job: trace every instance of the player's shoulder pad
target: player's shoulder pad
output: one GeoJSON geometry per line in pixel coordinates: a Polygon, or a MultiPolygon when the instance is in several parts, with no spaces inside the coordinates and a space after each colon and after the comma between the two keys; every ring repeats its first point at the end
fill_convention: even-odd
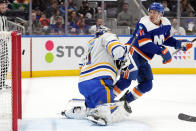
{"type": "Polygon", "coordinates": [[[162,17],[161,20],[162,20],[162,24],[165,25],[171,25],[171,23],[166,17],[162,17]]]}
{"type": "MultiPolygon", "coordinates": [[[[139,22],[139,24],[141,24],[145,27],[148,32],[155,29],[159,27],[159,26],[156,25],[151,22],[149,16],[145,16],[141,18],[139,22]]],[[[162,17],[161,20],[162,20],[162,24],[165,25],[171,25],[170,21],[165,17],[162,17]]]]}
{"type": "Polygon", "coordinates": [[[145,27],[148,32],[156,28],[157,28],[157,26],[153,24],[150,20],[149,16],[145,16],[140,19],[139,24],[141,24],[145,27]]]}

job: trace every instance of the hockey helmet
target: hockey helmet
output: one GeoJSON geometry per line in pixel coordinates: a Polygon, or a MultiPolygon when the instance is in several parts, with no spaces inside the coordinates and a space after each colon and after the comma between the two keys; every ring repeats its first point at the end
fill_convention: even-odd
{"type": "Polygon", "coordinates": [[[163,14],[164,14],[164,6],[160,3],[155,2],[153,3],[149,6],[149,7],[148,11],[153,10],[155,10],[163,14]]]}
{"type": "Polygon", "coordinates": [[[102,35],[107,32],[111,30],[110,29],[102,25],[96,30],[95,37],[100,37],[98,36],[102,35]]]}

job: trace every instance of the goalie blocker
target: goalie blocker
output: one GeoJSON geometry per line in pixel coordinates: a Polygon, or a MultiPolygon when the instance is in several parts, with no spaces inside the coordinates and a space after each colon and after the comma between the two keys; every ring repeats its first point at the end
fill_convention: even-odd
{"type": "Polygon", "coordinates": [[[132,112],[130,107],[128,106],[126,101],[119,101],[112,103],[107,103],[99,105],[95,108],[86,108],[86,107],[84,103],[86,102],[82,99],[73,99],[68,102],[68,103],[65,110],[60,114],[70,119],[86,119],[98,125],[105,126],[109,124],[126,120],[129,116],[130,113],[132,112]]]}

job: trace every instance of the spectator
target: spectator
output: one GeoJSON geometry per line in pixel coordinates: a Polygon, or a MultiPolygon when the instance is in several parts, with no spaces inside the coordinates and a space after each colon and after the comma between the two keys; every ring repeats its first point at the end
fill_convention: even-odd
{"type": "Polygon", "coordinates": [[[170,11],[169,7],[168,9],[168,4],[166,0],[162,1],[162,3],[164,7],[164,11],[170,11]]]}
{"type": "Polygon", "coordinates": [[[194,29],[194,27],[196,23],[196,18],[194,16],[194,12],[190,11],[189,13],[189,17],[185,20],[185,25],[186,29],[188,32],[192,32],[194,29]]]}
{"type": "Polygon", "coordinates": [[[68,12],[73,12],[71,11],[77,10],[77,9],[73,1],[74,0],[68,0],[68,12]]]}
{"type": "Polygon", "coordinates": [[[39,20],[40,20],[42,12],[41,11],[39,7],[37,7],[35,8],[36,14],[36,19],[39,20]]]}
{"type": "Polygon", "coordinates": [[[129,26],[134,23],[133,22],[132,14],[128,11],[129,7],[128,3],[124,3],[123,6],[123,11],[118,14],[117,19],[117,24],[120,26],[129,26]]]}
{"type": "Polygon", "coordinates": [[[85,19],[83,15],[81,15],[77,23],[77,27],[78,25],[77,29],[78,35],[88,35],[89,33],[89,27],[87,23],[85,23],[85,19]]]}
{"type": "Polygon", "coordinates": [[[28,5],[29,2],[24,0],[15,0],[12,4],[12,9],[19,10],[27,11],[29,7],[29,3],[28,5]]]}
{"type": "MultiPolygon", "coordinates": [[[[61,12],[59,10],[55,10],[57,11],[50,17],[50,25],[52,25],[56,24],[56,16],[58,16],[62,18],[63,19],[62,15],[61,17],[61,12]]],[[[64,20],[63,23],[64,25],[64,20]]]]}
{"type": "MultiPolygon", "coordinates": [[[[51,2],[50,1],[52,0],[48,0],[47,2],[44,0],[33,0],[32,4],[32,8],[35,9],[38,7],[40,8],[42,12],[45,11],[50,4],[51,2]]],[[[31,0],[29,0],[29,1],[30,1],[31,0]]]]}
{"type": "Polygon", "coordinates": [[[107,9],[107,18],[116,18],[119,11],[117,7],[111,4],[111,2],[108,2],[108,3],[103,6],[105,6],[104,9],[107,9]]]}
{"type": "Polygon", "coordinates": [[[54,14],[57,12],[58,8],[57,1],[53,1],[51,5],[51,6],[48,7],[46,11],[46,17],[49,18],[54,14]]]}
{"type": "Polygon", "coordinates": [[[88,1],[83,1],[82,4],[82,6],[81,6],[79,11],[77,12],[84,15],[85,17],[87,13],[89,13],[93,16],[94,16],[94,12],[93,8],[90,8],[88,4],[88,1]]]}
{"type": "Polygon", "coordinates": [[[78,19],[77,12],[76,11],[72,11],[70,16],[69,21],[72,22],[76,23],[77,20],[78,22],[79,17],[78,19]]]}
{"type": "Polygon", "coordinates": [[[55,25],[51,25],[51,30],[50,28],[51,33],[49,34],[54,35],[64,35],[65,31],[65,24],[63,24],[63,20],[61,16],[56,16],[56,24],[55,25]]]}
{"type": "Polygon", "coordinates": [[[41,34],[41,25],[39,21],[37,20],[36,19],[36,15],[35,11],[32,11],[32,34],[39,35],[37,34],[41,34]]]}
{"type": "Polygon", "coordinates": [[[71,31],[69,31],[72,35],[76,35],[77,33],[77,29],[79,29],[77,25],[77,23],[79,19],[76,12],[77,11],[73,11],[72,10],[71,15],[69,19],[69,23],[70,29],[69,30],[71,31]]]}
{"type": "Polygon", "coordinates": [[[46,17],[45,13],[42,13],[40,20],[40,21],[42,28],[43,29],[45,30],[43,31],[47,31],[50,23],[50,20],[47,18],[46,17]]]}
{"type": "Polygon", "coordinates": [[[181,0],[180,7],[181,15],[184,16],[188,16],[188,15],[190,11],[195,12],[195,11],[191,5],[189,0],[181,0]]]}
{"type": "Polygon", "coordinates": [[[175,17],[172,21],[171,33],[170,31],[171,35],[186,35],[185,29],[182,27],[178,27],[178,21],[175,17]]]}
{"type": "MultiPolygon", "coordinates": [[[[68,4],[67,9],[68,9],[68,13],[70,13],[75,10],[77,10],[77,9],[74,3],[73,4],[73,0],[68,0],[68,4]]],[[[64,0],[63,3],[62,1],[59,9],[63,16],[65,16],[65,5],[64,0]]]]}
{"type": "Polygon", "coordinates": [[[98,28],[99,30],[99,28],[103,23],[102,24],[102,19],[100,18],[98,18],[96,24],[96,25],[91,26],[89,30],[89,33],[90,31],[91,35],[94,35],[96,32],[98,28]]]}
{"type": "MultiPolygon", "coordinates": [[[[101,7],[97,7],[97,11],[95,15],[95,19],[97,19],[101,18],[102,20],[102,8],[101,7]]],[[[104,16],[106,19],[106,10],[104,10],[104,16]]]]}

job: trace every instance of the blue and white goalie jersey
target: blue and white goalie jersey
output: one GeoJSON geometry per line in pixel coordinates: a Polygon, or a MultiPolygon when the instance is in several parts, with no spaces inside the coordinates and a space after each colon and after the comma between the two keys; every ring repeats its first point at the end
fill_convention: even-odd
{"type": "Polygon", "coordinates": [[[97,38],[94,38],[88,42],[88,46],[83,56],[82,57],[82,61],[80,65],[81,67],[80,78],[80,82],[84,81],[98,77],[107,76],[111,76],[111,77],[115,83],[117,75],[117,68],[115,64],[114,65],[114,60],[122,59],[126,51],[125,52],[125,48],[123,44],[121,44],[119,40],[115,34],[108,32],[104,33],[104,34],[97,38]]]}

